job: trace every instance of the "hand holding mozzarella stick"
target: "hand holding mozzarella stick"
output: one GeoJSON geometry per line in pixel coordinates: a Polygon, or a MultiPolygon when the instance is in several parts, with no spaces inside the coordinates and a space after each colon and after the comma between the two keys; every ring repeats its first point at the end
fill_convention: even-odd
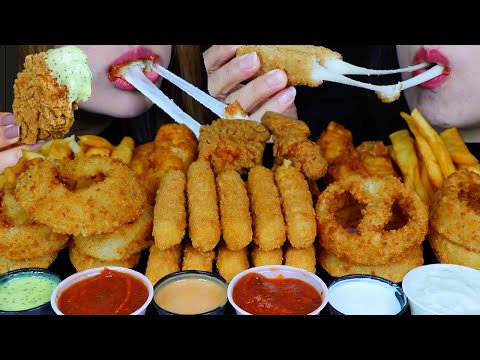
{"type": "Polygon", "coordinates": [[[261,117],[265,111],[274,111],[288,116],[297,117],[297,111],[294,103],[296,92],[294,87],[287,85],[287,77],[284,71],[276,69],[270,71],[245,84],[243,83],[253,78],[260,69],[260,62],[258,56],[254,51],[241,57],[235,57],[238,45],[213,45],[202,54],[208,78],[208,92],[214,97],[227,103],[237,101],[253,120],[260,121],[261,117]]]}

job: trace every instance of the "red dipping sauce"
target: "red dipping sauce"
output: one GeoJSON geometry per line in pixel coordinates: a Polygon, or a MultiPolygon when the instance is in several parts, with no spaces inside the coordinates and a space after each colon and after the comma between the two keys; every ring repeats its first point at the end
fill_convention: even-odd
{"type": "Polygon", "coordinates": [[[258,273],[248,273],[238,281],[233,290],[232,297],[236,304],[243,309],[251,314],[258,315],[307,315],[319,307],[322,302],[322,296],[313,286],[302,280],[294,278],[287,278],[280,276],[273,278],[269,278],[258,273]]]}
{"type": "Polygon", "coordinates": [[[141,307],[148,298],[149,293],[147,288],[140,280],[129,274],[104,268],[100,274],[80,281],[64,290],[59,296],[57,302],[58,309],[65,315],[128,315],[141,307]]]}

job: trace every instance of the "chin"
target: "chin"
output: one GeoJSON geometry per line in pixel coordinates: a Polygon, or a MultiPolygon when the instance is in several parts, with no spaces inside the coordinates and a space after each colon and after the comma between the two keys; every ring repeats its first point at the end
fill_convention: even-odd
{"type": "Polygon", "coordinates": [[[151,108],[153,104],[147,99],[142,95],[141,98],[129,99],[122,99],[118,97],[115,102],[110,102],[109,104],[92,102],[87,101],[87,102],[79,104],[79,108],[85,111],[109,116],[117,118],[134,118],[140,116],[146,112],[151,108]],[[134,101],[126,101],[128,100],[136,100],[134,101]]]}

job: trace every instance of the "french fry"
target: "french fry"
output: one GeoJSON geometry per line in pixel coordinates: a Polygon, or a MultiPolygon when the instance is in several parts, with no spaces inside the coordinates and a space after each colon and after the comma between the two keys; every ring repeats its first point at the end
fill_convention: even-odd
{"type": "Polygon", "coordinates": [[[418,172],[418,160],[414,146],[414,141],[407,129],[405,129],[393,133],[389,135],[392,145],[392,151],[393,155],[392,157],[396,163],[402,174],[403,180],[405,184],[415,190],[415,173],[418,172]]]}
{"type": "Polygon", "coordinates": [[[445,178],[440,165],[438,161],[437,157],[429,143],[423,136],[419,130],[416,124],[414,119],[408,114],[404,112],[401,112],[401,115],[407,123],[408,126],[415,138],[415,144],[417,153],[423,162],[429,177],[432,184],[437,188],[441,187],[445,178]]]}
{"type": "Polygon", "coordinates": [[[470,152],[462,137],[459,132],[457,128],[450,128],[440,132],[439,136],[445,144],[453,162],[456,165],[476,165],[478,162],[477,158],[470,152]]]}
{"type": "Polygon", "coordinates": [[[411,116],[414,121],[417,128],[420,133],[427,141],[430,145],[434,153],[441,168],[444,178],[446,178],[457,170],[456,169],[445,144],[439,135],[427,121],[416,107],[412,112],[411,116]]]}
{"type": "Polygon", "coordinates": [[[67,143],[70,148],[75,155],[76,155],[82,152],[82,148],[79,144],[75,139],[75,135],[73,135],[64,139],[67,143]]]}
{"type": "Polygon", "coordinates": [[[70,158],[74,155],[72,150],[65,139],[56,139],[54,140],[53,140],[48,153],[47,157],[55,159],[65,159],[70,158]]]}
{"type": "Polygon", "coordinates": [[[105,148],[110,150],[111,151],[116,147],[112,144],[106,139],[102,137],[95,135],[81,135],[78,142],[84,149],[83,145],[86,145],[90,147],[99,148],[105,148]]]}
{"type": "Polygon", "coordinates": [[[107,148],[103,148],[91,147],[85,153],[85,155],[89,156],[92,155],[99,155],[110,156],[111,150],[107,148]]]}
{"type": "Polygon", "coordinates": [[[435,191],[433,186],[428,175],[427,169],[422,159],[420,158],[418,159],[419,175],[419,181],[421,184],[421,186],[416,183],[416,188],[417,192],[424,201],[425,204],[429,205],[431,200],[433,197],[435,191]],[[426,195],[420,195],[423,187],[426,195]]]}
{"type": "Polygon", "coordinates": [[[120,160],[126,164],[130,164],[132,158],[134,145],[134,139],[128,136],[125,136],[121,141],[118,146],[115,147],[112,151],[110,157],[115,159],[119,159],[120,160]]]}
{"type": "Polygon", "coordinates": [[[31,160],[36,158],[40,158],[45,159],[46,157],[47,156],[35,151],[31,151],[23,149],[22,150],[22,158],[26,160],[26,161],[31,160]]]}

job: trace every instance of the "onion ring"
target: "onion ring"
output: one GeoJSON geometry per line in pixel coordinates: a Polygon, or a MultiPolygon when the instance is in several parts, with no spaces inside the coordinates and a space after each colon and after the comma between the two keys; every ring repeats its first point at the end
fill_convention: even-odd
{"type": "Polygon", "coordinates": [[[55,252],[44,256],[25,259],[11,259],[0,255],[0,273],[3,273],[14,270],[31,267],[38,268],[42,268],[46,269],[53,263],[59,253],[55,252]]]}
{"type": "Polygon", "coordinates": [[[105,261],[120,260],[128,258],[151,246],[152,244],[151,236],[153,224],[153,207],[148,205],[145,210],[139,218],[130,224],[123,225],[117,228],[111,233],[92,235],[84,238],[82,235],[74,236],[73,239],[80,251],[89,256],[105,261]]]}
{"type": "Polygon", "coordinates": [[[73,240],[68,247],[70,260],[75,269],[79,272],[88,269],[97,267],[112,266],[116,266],[130,268],[134,268],[138,263],[141,257],[141,252],[134,254],[128,258],[117,260],[104,261],[87,255],[84,253],[76,246],[73,240]]]}
{"type": "Polygon", "coordinates": [[[320,235],[319,243],[328,252],[346,261],[364,265],[380,265],[394,261],[404,252],[408,249],[423,242],[428,229],[428,209],[415,192],[393,176],[364,178],[355,174],[347,178],[337,181],[329,185],[319,196],[316,206],[316,212],[318,228],[320,235]],[[359,203],[366,206],[362,209],[363,216],[354,232],[343,226],[335,214],[347,205],[351,197],[359,203]],[[392,219],[392,209],[396,205],[407,219],[402,227],[390,229],[388,225],[392,219]]]}
{"type": "Polygon", "coordinates": [[[471,267],[480,270],[480,252],[470,250],[456,243],[451,241],[431,228],[429,232],[429,243],[436,258],[438,259],[440,263],[455,264],[471,267]]]}
{"type": "Polygon", "coordinates": [[[26,171],[19,176],[15,189],[15,195],[19,203],[25,210],[28,216],[37,222],[50,226],[55,232],[67,234],[88,236],[94,234],[109,233],[119,226],[132,222],[142,213],[146,205],[146,195],[139,185],[132,171],[127,165],[105,156],[97,155],[90,156],[79,156],[72,160],[59,161],[59,166],[50,160],[38,160],[31,164],[26,171]],[[99,174],[103,174],[101,181],[93,183],[87,187],[77,189],[72,185],[80,179],[97,177],[99,174]]]}
{"type": "Polygon", "coordinates": [[[423,256],[423,249],[422,245],[417,245],[403,254],[401,258],[391,263],[380,265],[359,265],[345,261],[328,252],[320,247],[318,254],[318,260],[320,264],[331,276],[336,277],[352,274],[368,274],[385,278],[393,282],[397,283],[402,281],[407,272],[419,266],[423,265],[424,261],[423,256]]]}
{"type": "Polygon", "coordinates": [[[441,188],[435,193],[430,206],[430,223],[434,230],[445,237],[450,241],[462,246],[467,249],[480,252],[480,212],[479,208],[480,198],[480,175],[474,172],[466,170],[459,170],[454,173],[444,180],[441,188]]]}
{"type": "Polygon", "coordinates": [[[68,235],[54,233],[48,226],[40,224],[32,223],[28,218],[13,196],[12,190],[5,190],[4,196],[0,196],[2,221],[0,221],[0,255],[11,260],[21,260],[46,256],[55,255],[66,245],[69,239],[68,235]]]}

